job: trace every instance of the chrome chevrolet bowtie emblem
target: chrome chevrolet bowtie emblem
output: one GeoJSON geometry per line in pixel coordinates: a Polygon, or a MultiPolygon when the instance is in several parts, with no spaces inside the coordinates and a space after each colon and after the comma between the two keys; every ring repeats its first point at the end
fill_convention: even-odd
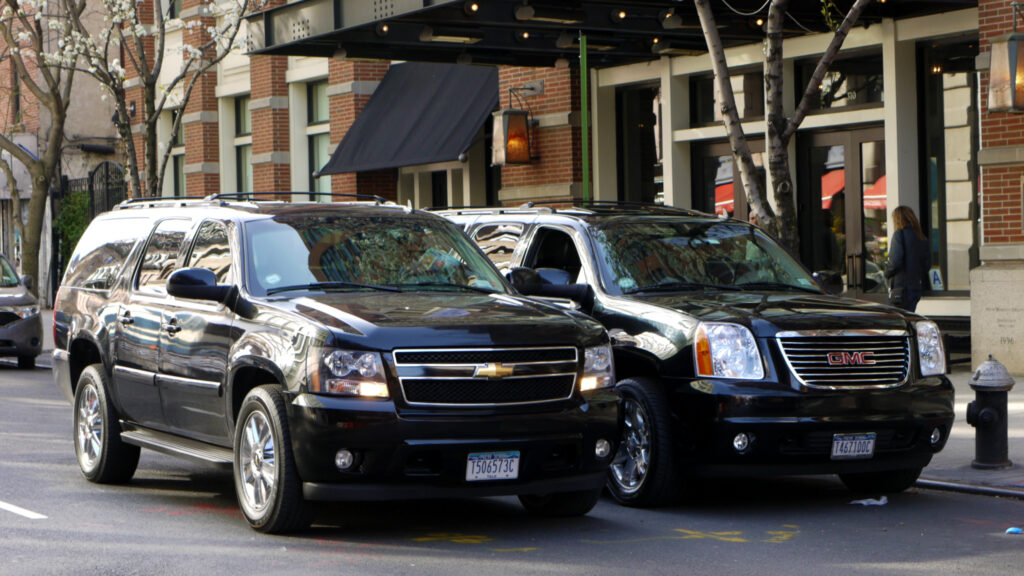
{"type": "Polygon", "coordinates": [[[490,379],[499,379],[513,374],[515,369],[511,366],[505,366],[501,363],[487,363],[489,364],[477,366],[474,376],[479,377],[484,377],[490,379]]]}

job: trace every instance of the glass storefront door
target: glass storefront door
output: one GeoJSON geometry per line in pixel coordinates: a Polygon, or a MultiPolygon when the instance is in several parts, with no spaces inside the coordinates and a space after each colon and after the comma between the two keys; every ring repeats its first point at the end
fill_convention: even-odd
{"type": "Polygon", "coordinates": [[[799,144],[802,179],[799,183],[798,216],[801,235],[801,258],[808,267],[815,271],[831,271],[841,275],[844,283],[844,295],[884,302],[888,296],[883,274],[888,256],[888,243],[884,135],[881,128],[803,135],[799,144]]]}

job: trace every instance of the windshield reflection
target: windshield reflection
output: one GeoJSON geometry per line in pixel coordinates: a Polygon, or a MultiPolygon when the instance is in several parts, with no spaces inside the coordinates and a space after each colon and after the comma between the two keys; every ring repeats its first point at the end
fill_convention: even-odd
{"type": "Polygon", "coordinates": [[[360,290],[426,290],[507,292],[497,272],[455,226],[445,220],[395,215],[366,216],[346,215],[307,216],[280,215],[274,218],[247,223],[245,232],[247,244],[247,288],[252,295],[263,296],[277,292],[297,290],[325,291],[360,290]]]}
{"type": "Polygon", "coordinates": [[[739,290],[821,292],[803,267],[780,246],[757,228],[740,222],[674,219],[668,220],[653,220],[622,222],[610,222],[591,228],[591,234],[597,249],[597,263],[607,291],[625,294],[648,291],[739,290]]]}

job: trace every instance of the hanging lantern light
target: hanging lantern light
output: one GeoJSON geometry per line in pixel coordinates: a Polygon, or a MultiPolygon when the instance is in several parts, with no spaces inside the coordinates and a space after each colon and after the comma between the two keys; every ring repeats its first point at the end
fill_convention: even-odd
{"type": "Polygon", "coordinates": [[[492,164],[498,166],[513,164],[529,164],[531,160],[529,115],[527,111],[515,109],[505,109],[493,113],[493,131],[492,164]]]}
{"type": "Polygon", "coordinates": [[[991,43],[991,57],[989,73],[989,111],[997,112],[1001,111],[1020,112],[1024,111],[1024,49],[1024,33],[1018,33],[1016,27],[1017,18],[1020,14],[1022,4],[1012,3],[1014,14],[1014,32],[993,39],[991,43]]]}

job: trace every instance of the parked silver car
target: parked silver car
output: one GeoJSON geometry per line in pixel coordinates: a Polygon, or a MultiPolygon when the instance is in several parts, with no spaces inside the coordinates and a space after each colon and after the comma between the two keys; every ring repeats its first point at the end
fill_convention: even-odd
{"type": "Polygon", "coordinates": [[[32,279],[28,276],[18,277],[14,268],[5,257],[0,256],[0,356],[17,356],[19,369],[34,369],[36,356],[42,351],[42,327],[39,307],[36,297],[31,293],[32,279]]]}

